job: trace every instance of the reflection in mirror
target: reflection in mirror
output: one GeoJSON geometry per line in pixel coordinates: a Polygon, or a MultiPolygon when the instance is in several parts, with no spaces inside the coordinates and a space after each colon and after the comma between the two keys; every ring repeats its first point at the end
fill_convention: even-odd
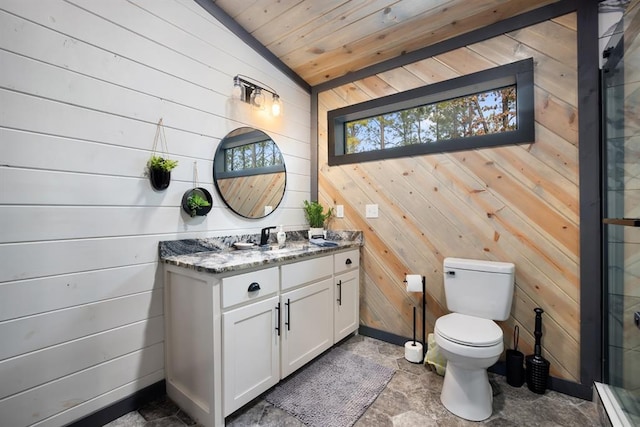
{"type": "Polygon", "coordinates": [[[235,212],[243,217],[255,219],[264,217],[271,213],[280,203],[284,195],[286,183],[286,173],[283,156],[275,142],[264,132],[248,127],[242,127],[231,132],[223,138],[218,147],[214,158],[213,171],[214,182],[219,193],[224,202],[235,212]]]}

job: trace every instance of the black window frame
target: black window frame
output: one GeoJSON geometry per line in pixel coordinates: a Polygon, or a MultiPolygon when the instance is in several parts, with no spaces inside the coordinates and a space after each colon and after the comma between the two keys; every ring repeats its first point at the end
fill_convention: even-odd
{"type": "Polygon", "coordinates": [[[282,153],[274,140],[263,132],[254,130],[254,131],[232,136],[227,136],[220,144],[214,157],[214,179],[218,179],[233,178],[275,173],[286,172],[282,153]],[[225,151],[231,149],[251,144],[256,145],[262,142],[266,142],[265,136],[275,145],[279,153],[281,162],[268,166],[255,167],[233,170],[229,170],[227,166],[225,151]]]}
{"type": "Polygon", "coordinates": [[[533,143],[535,139],[534,94],[534,62],[531,57],[523,60],[387,96],[329,111],[327,115],[328,123],[328,162],[330,166],[418,155],[448,152],[523,143],[533,143]],[[416,144],[364,152],[345,154],[345,123],[386,114],[461,97],[514,85],[516,86],[516,107],[517,129],[512,131],[450,139],[424,144],[416,144]]]}

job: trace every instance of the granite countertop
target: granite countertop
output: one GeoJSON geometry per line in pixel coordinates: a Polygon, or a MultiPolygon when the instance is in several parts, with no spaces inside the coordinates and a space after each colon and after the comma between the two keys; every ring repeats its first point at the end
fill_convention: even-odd
{"type": "Polygon", "coordinates": [[[282,263],[294,260],[326,254],[350,248],[359,248],[363,243],[363,236],[361,231],[328,231],[327,240],[335,242],[337,246],[323,247],[312,244],[304,236],[305,232],[295,232],[287,232],[287,239],[284,247],[279,248],[273,239],[274,232],[266,248],[262,248],[257,245],[249,249],[234,249],[233,244],[237,242],[255,242],[257,235],[217,237],[205,239],[190,239],[160,242],[159,247],[161,262],[199,271],[217,274],[282,263]]]}

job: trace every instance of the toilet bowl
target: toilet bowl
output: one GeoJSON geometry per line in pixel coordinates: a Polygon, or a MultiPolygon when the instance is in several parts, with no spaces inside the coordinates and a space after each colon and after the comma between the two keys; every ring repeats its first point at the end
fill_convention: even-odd
{"type": "Polygon", "coordinates": [[[453,312],[437,319],[434,328],[435,341],[447,363],[441,397],[441,402],[451,413],[462,418],[473,421],[481,421],[490,417],[492,413],[493,393],[488,379],[487,368],[496,363],[504,350],[502,330],[493,320],[506,320],[509,316],[513,294],[515,266],[511,263],[453,258],[446,258],[444,262],[444,287],[447,306],[453,312]]]}
{"type": "Polygon", "coordinates": [[[492,413],[493,394],[488,379],[487,368],[496,363],[504,349],[502,335],[502,331],[493,321],[457,313],[453,313],[442,317],[436,321],[434,332],[436,343],[439,347],[442,354],[447,360],[446,372],[441,395],[441,401],[448,410],[459,417],[473,421],[479,421],[489,418],[492,413]]]}

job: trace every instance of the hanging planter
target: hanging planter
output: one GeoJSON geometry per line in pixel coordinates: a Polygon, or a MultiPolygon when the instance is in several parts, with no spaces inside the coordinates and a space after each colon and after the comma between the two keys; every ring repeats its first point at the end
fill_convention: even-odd
{"type": "Polygon", "coordinates": [[[196,187],[185,192],[182,198],[182,209],[192,217],[199,216],[205,216],[212,210],[212,197],[209,191],[201,187],[196,187]]]}
{"type": "Polygon", "coordinates": [[[210,192],[204,188],[198,186],[197,162],[194,161],[193,172],[193,188],[185,192],[182,199],[182,209],[192,217],[199,216],[205,216],[211,211],[213,199],[210,192]]]}
{"type": "Polygon", "coordinates": [[[169,186],[171,178],[171,170],[177,166],[178,162],[177,160],[172,160],[167,157],[167,145],[163,125],[163,119],[161,118],[158,123],[153,148],[152,155],[147,163],[148,174],[152,187],[156,190],[160,191],[165,190],[169,186]],[[160,141],[160,148],[163,154],[157,154],[156,151],[158,145],[158,141],[160,141]]]}
{"type": "Polygon", "coordinates": [[[156,190],[161,191],[165,189],[169,186],[171,178],[171,170],[177,166],[177,161],[166,159],[162,157],[154,155],[149,160],[147,164],[149,176],[152,187],[156,190]]]}

